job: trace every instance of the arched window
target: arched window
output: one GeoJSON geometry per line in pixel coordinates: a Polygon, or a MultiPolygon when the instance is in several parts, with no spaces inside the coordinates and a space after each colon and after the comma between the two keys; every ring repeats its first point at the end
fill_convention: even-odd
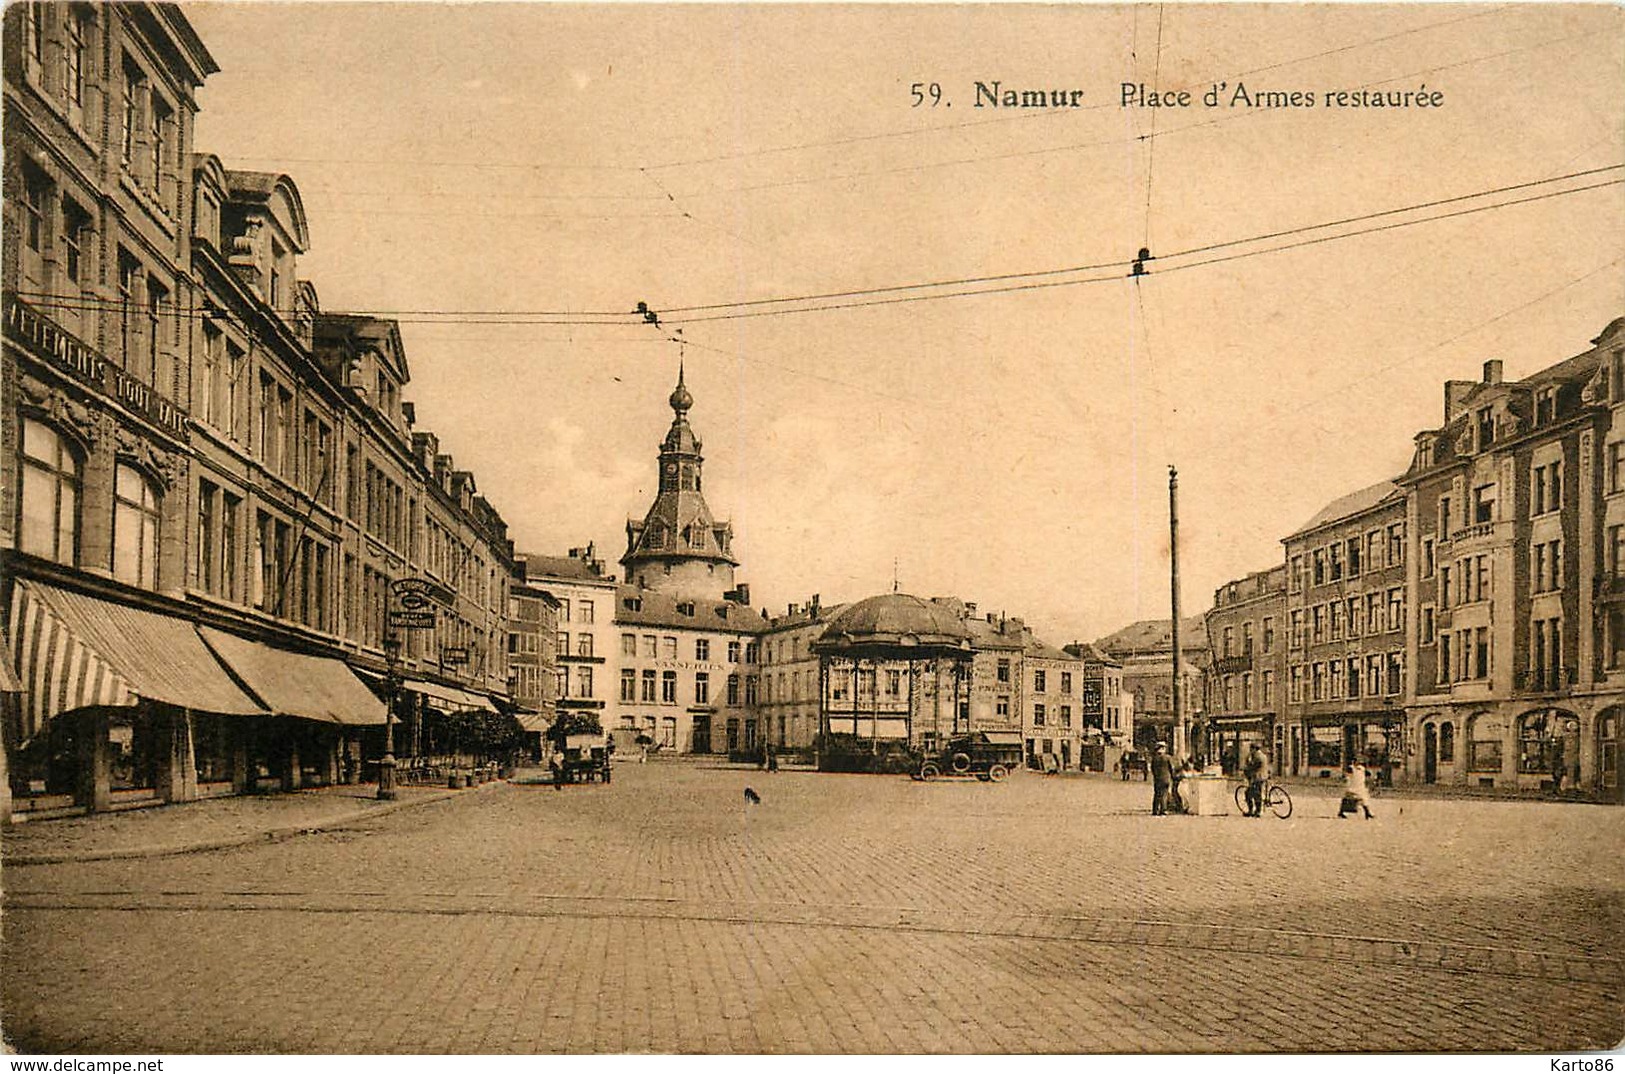
{"type": "Polygon", "coordinates": [[[1452,722],[1444,722],[1439,726],[1438,737],[1438,762],[1443,763],[1454,763],[1454,728],[1452,722]]]}
{"type": "Polygon", "coordinates": [[[160,496],[155,484],[137,469],[122,462],[116,466],[113,529],[113,573],[119,580],[149,589],[156,589],[160,496]]]}
{"type": "Polygon", "coordinates": [[[77,564],[79,521],[79,493],[82,481],[83,459],[73,445],[48,425],[26,416],[23,421],[21,480],[21,514],[19,544],[22,551],[71,565],[77,564]]]}

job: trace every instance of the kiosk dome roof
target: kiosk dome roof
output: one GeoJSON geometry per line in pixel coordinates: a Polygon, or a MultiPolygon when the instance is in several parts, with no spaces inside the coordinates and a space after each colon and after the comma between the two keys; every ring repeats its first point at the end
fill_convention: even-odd
{"type": "Polygon", "coordinates": [[[953,608],[908,594],[890,593],[870,597],[850,605],[834,617],[817,642],[819,649],[832,650],[864,646],[922,647],[927,646],[962,648],[969,645],[969,633],[953,608]]]}

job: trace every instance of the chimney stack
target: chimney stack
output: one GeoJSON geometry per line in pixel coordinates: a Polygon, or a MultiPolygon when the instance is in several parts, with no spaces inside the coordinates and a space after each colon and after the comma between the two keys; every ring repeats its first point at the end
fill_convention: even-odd
{"type": "Polygon", "coordinates": [[[1483,383],[1487,385],[1497,385],[1502,382],[1503,370],[1503,363],[1501,359],[1492,359],[1485,362],[1483,368],[1483,383]]]}

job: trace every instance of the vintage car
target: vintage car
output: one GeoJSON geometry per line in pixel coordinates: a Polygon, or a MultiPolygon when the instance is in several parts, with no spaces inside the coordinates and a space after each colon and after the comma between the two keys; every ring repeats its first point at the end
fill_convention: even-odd
{"type": "Polygon", "coordinates": [[[564,737],[553,762],[556,783],[569,783],[601,781],[607,784],[611,779],[611,756],[614,750],[608,734],[572,734],[564,737]]]}
{"type": "Polygon", "coordinates": [[[973,777],[985,781],[1000,782],[1022,765],[1023,751],[1021,734],[1015,731],[980,731],[952,738],[939,753],[922,756],[917,771],[917,779],[930,780],[945,776],[973,777]]]}

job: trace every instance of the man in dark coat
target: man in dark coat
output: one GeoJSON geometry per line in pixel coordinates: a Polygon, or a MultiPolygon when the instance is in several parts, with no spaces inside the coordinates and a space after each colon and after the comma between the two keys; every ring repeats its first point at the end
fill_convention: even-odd
{"type": "Polygon", "coordinates": [[[1244,765],[1244,772],[1247,782],[1247,786],[1245,798],[1247,806],[1246,816],[1261,817],[1266,783],[1270,774],[1269,759],[1261,743],[1255,741],[1244,765]]]}
{"type": "Polygon", "coordinates": [[[1159,742],[1150,761],[1150,768],[1154,789],[1152,815],[1162,816],[1167,813],[1173,782],[1173,767],[1165,745],[1159,742]]]}

